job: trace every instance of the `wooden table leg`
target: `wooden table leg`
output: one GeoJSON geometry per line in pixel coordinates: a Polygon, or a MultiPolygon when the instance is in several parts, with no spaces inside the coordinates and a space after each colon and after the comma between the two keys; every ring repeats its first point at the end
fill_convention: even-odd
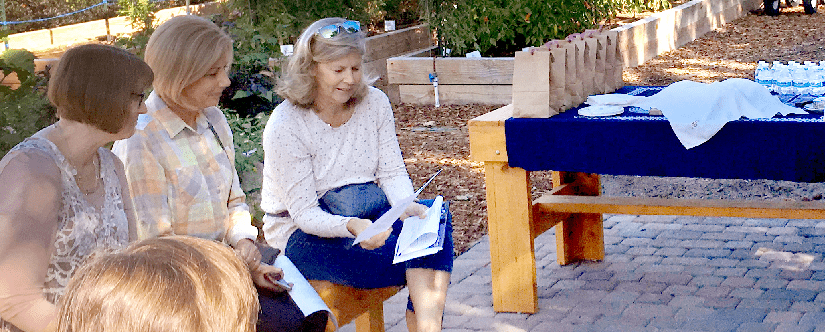
{"type": "MultiPolygon", "coordinates": [[[[560,265],[566,265],[573,262],[584,260],[603,260],[605,255],[604,242],[603,219],[600,213],[579,213],[571,215],[555,225],[557,252],[557,260],[560,265]]],[[[571,194],[577,195],[594,196],[600,195],[601,188],[599,174],[564,172],[553,172],[552,177],[554,187],[564,184],[574,184],[571,194]]]]}
{"type": "Polygon", "coordinates": [[[487,192],[488,230],[490,245],[494,310],[500,312],[536,313],[538,309],[536,282],[536,266],[533,237],[531,233],[532,207],[530,192],[531,186],[528,172],[520,168],[510,168],[506,162],[497,162],[485,161],[485,173],[487,192]]]}

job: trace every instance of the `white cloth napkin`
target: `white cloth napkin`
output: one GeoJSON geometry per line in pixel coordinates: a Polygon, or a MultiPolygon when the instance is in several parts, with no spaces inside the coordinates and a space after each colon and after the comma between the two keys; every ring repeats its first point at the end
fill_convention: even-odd
{"type": "Polygon", "coordinates": [[[750,80],[737,78],[732,78],[724,81],[709,84],[685,80],[674,83],[665,88],[653,96],[640,98],[634,101],[632,105],[645,109],[655,108],[661,110],[663,114],[668,120],[672,129],[685,148],[689,149],[704,143],[722,128],[727,122],[743,118],[770,118],[778,113],[785,115],[794,113],[807,114],[802,110],[783,104],[777,97],[770,94],[764,87],[750,80]]]}

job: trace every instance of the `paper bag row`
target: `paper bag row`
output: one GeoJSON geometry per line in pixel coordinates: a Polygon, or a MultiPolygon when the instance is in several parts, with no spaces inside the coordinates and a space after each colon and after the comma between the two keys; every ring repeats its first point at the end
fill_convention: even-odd
{"type": "Polygon", "coordinates": [[[624,84],[622,77],[623,63],[617,41],[618,35],[615,31],[588,30],[584,33],[570,35],[564,40],[554,40],[542,46],[524,51],[516,52],[513,82],[513,97],[514,117],[546,118],[557,114],[580,104],[590,95],[597,94],[612,93],[624,84]]]}

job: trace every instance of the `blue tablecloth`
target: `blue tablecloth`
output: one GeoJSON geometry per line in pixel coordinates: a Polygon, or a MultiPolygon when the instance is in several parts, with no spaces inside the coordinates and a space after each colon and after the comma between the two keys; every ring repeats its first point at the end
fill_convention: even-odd
{"type": "MultiPolygon", "coordinates": [[[[647,115],[646,111],[633,107],[626,107],[623,114],[610,117],[579,117],[577,107],[547,119],[511,118],[505,121],[506,141],[510,166],[523,168],[529,171],[547,170],[580,172],[617,175],[627,175],[779,180],[802,182],[825,182],[825,124],[820,115],[802,115],[778,116],[771,119],[742,119],[728,123],[708,141],[689,150],[681,145],[664,117],[647,115]]],[[[615,92],[648,96],[660,91],[663,87],[625,87],[615,92]]]]}

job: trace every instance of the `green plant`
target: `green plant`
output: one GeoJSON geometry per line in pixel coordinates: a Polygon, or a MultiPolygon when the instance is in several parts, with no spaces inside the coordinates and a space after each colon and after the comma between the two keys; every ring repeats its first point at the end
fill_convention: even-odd
{"type": "MultiPolygon", "coordinates": [[[[270,115],[266,113],[260,113],[252,117],[244,117],[231,110],[223,110],[232,131],[235,148],[235,162],[236,168],[239,174],[256,173],[260,171],[258,168],[262,165],[264,158],[262,144],[264,127],[270,115]]],[[[260,182],[252,184],[246,183],[242,183],[244,190],[248,192],[260,190],[260,182]]]]}
{"type": "Polygon", "coordinates": [[[477,50],[487,56],[512,56],[513,52],[527,46],[538,46],[549,40],[563,38],[569,34],[580,32],[596,26],[604,19],[615,15],[616,7],[615,0],[511,0],[430,0],[425,7],[430,12],[426,13],[427,19],[436,30],[442,46],[452,49],[453,54],[460,55],[472,50],[477,50]]]}
{"type": "Polygon", "coordinates": [[[669,0],[614,0],[614,4],[618,12],[634,13],[638,13],[646,11],[661,11],[665,10],[670,9],[672,5],[669,0]]]}
{"type": "Polygon", "coordinates": [[[0,154],[5,155],[10,149],[23,140],[55,121],[55,111],[45,96],[48,79],[47,71],[35,73],[34,55],[27,50],[11,49],[0,54],[0,70],[3,76],[0,83],[10,79],[9,74],[15,74],[19,82],[19,86],[13,89],[9,86],[0,85],[0,154]]]}
{"type": "Polygon", "coordinates": [[[153,23],[155,19],[155,2],[148,0],[118,0],[118,4],[120,8],[117,13],[122,16],[128,16],[132,27],[140,31],[148,31],[153,30],[153,23]]]}
{"type": "Polygon", "coordinates": [[[253,116],[259,112],[271,110],[280,100],[274,93],[274,77],[278,67],[270,68],[270,58],[281,59],[280,46],[294,43],[304,28],[316,20],[324,17],[339,16],[363,21],[369,18],[365,11],[364,0],[229,0],[224,3],[221,15],[214,16],[212,20],[225,28],[234,40],[234,60],[230,76],[233,82],[222,97],[221,106],[234,110],[242,116],[253,116]]]}

